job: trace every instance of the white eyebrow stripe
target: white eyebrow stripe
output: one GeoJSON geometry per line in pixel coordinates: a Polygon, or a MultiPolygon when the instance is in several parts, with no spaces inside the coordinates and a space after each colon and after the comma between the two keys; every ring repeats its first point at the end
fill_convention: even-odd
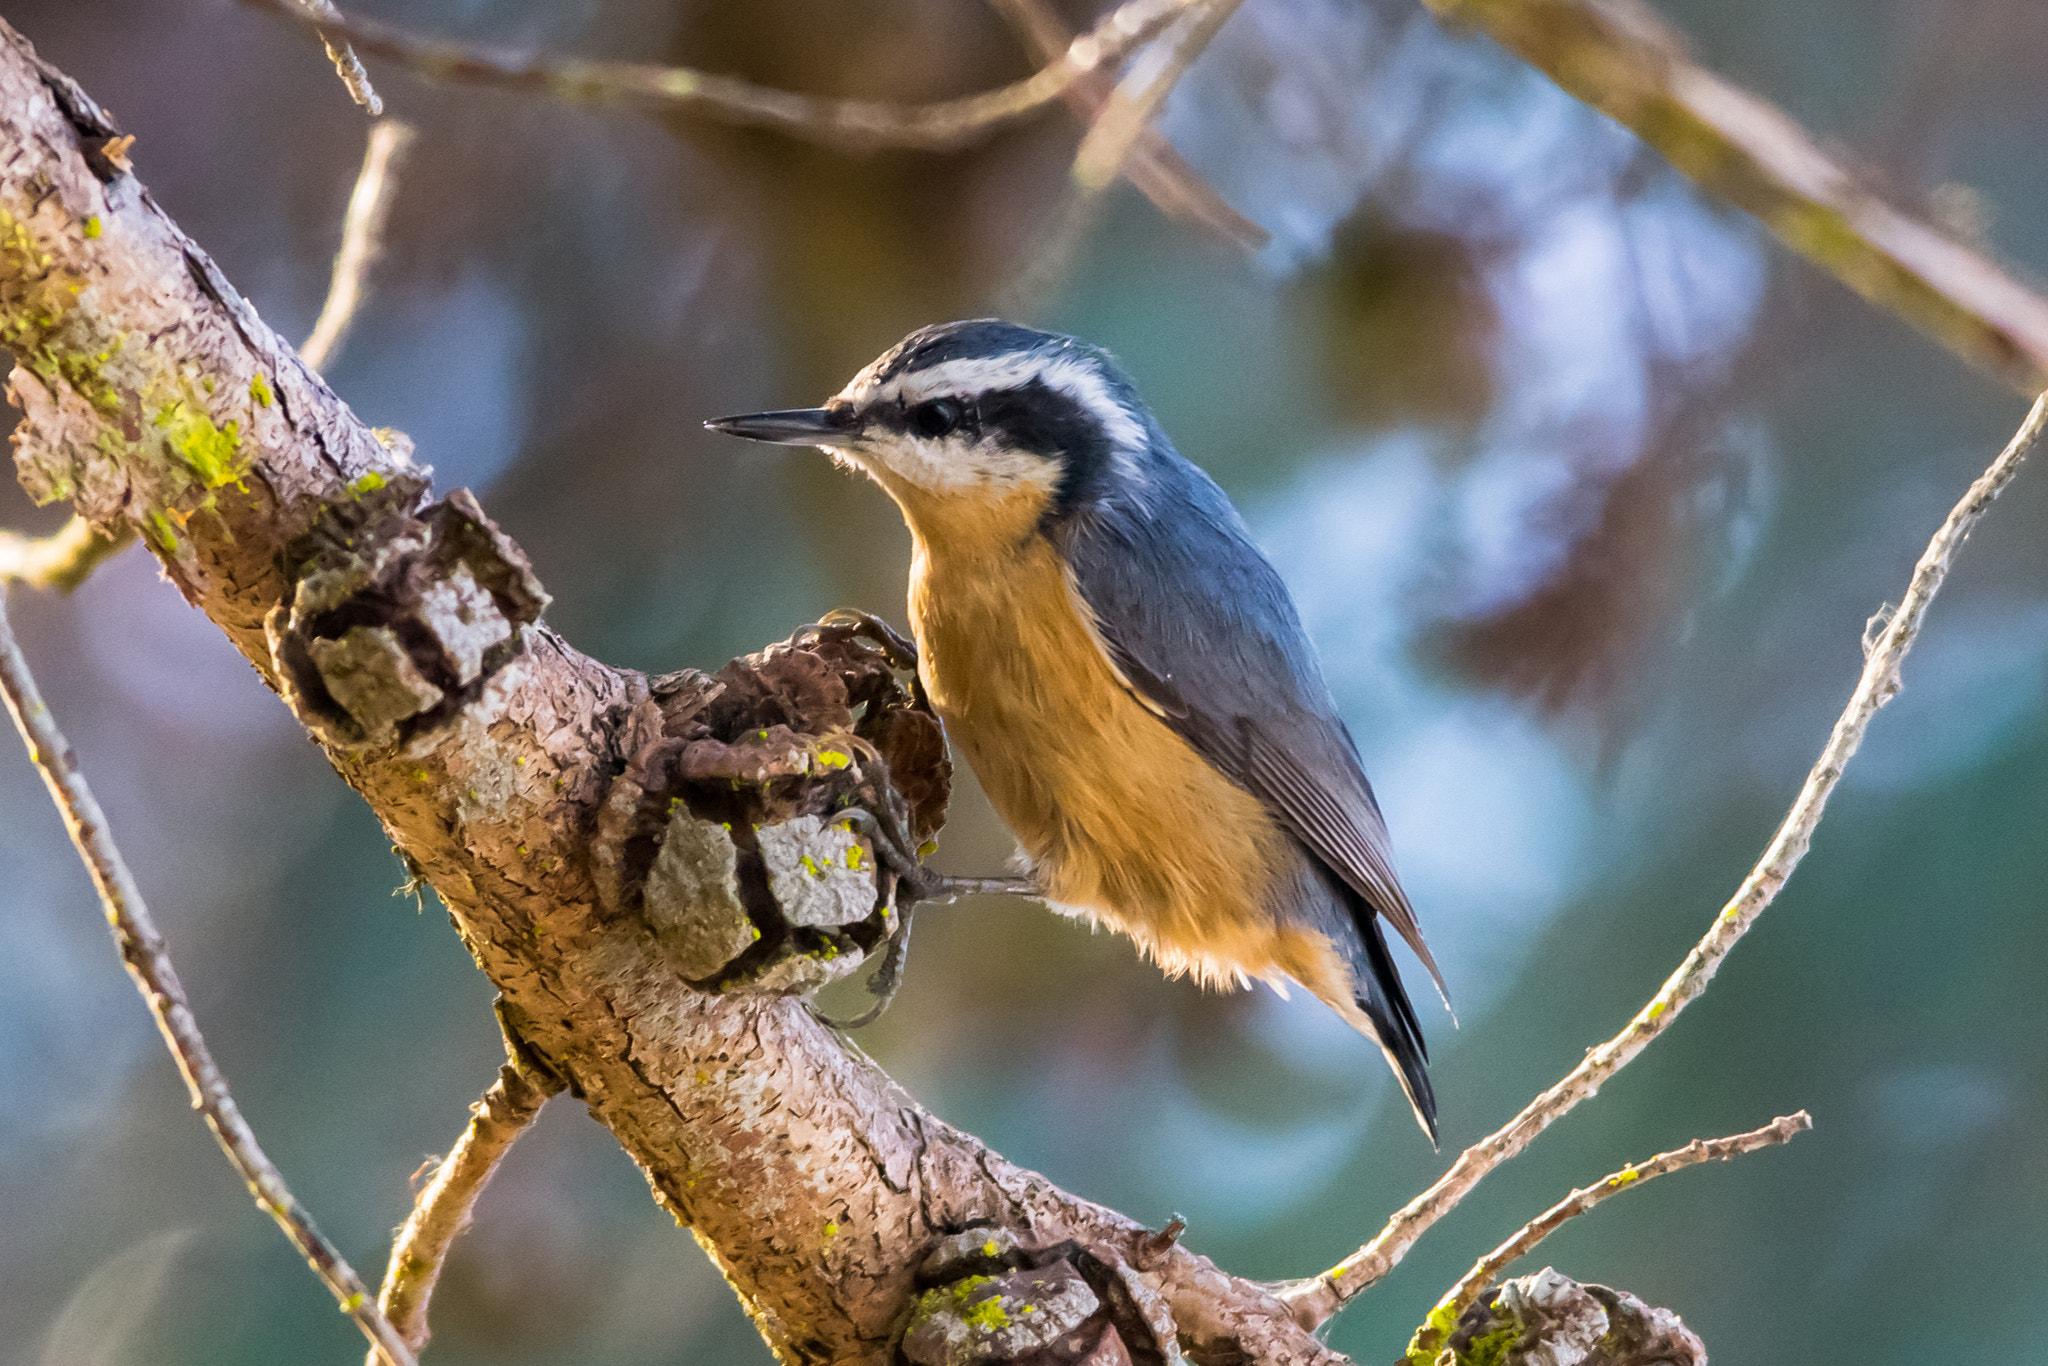
{"type": "Polygon", "coordinates": [[[1023,387],[1036,380],[1072,398],[1099,421],[1120,461],[1145,449],[1149,439],[1144,427],[1114,393],[1095,367],[1076,357],[1027,352],[998,357],[968,358],[944,362],[899,377],[867,393],[857,393],[862,381],[857,378],[842,396],[859,401],[900,401],[911,405],[939,395],[970,395],[1023,387]]]}

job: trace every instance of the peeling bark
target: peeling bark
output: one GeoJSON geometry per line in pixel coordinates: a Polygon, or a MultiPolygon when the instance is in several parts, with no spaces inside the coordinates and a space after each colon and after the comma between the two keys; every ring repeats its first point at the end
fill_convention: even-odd
{"type": "Polygon", "coordinates": [[[833,718],[832,685],[868,664],[818,642],[739,660],[713,681],[691,673],[654,680],[578,655],[539,620],[546,598],[523,557],[462,490],[435,503],[403,437],[370,431],[263,322],[132,176],[120,134],[100,108],[0,23],[0,343],[18,359],[10,383],[27,419],[14,438],[22,482],[43,501],[67,499],[104,534],[140,531],[186,599],[209,615],[288,704],[449,908],[459,935],[503,996],[508,1020],[642,1166],[656,1198],[711,1251],[774,1351],[786,1362],[887,1362],[930,1281],[918,1268],[945,1237],[971,1227],[1000,1230],[1030,1269],[1070,1266],[1109,1316],[1076,1360],[1149,1360],[1182,1348],[1199,1361],[1337,1362],[1272,1296],[1116,1213],[1070,1195],[933,1117],[791,996],[829,941],[867,949],[888,929],[888,872],[873,872],[878,903],[862,933],[836,908],[783,917],[791,937],[772,963],[676,940],[715,925],[713,896],[672,875],[661,912],[645,896],[678,810],[731,830],[738,901],[753,929],[774,918],[773,877],[757,827],[809,817],[815,824],[779,837],[799,868],[821,838],[844,866],[855,843],[830,832],[850,782],[883,773],[914,835],[944,807],[943,748],[898,688],[854,725],[833,718]],[[710,810],[712,779],[743,795],[742,809],[710,810]],[[762,706],[808,697],[784,722],[759,724],[762,706]]]}

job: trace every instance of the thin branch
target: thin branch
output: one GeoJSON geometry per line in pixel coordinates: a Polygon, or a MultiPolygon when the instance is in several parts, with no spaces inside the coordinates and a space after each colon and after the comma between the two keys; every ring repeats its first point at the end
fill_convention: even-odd
{"type": "Polygon", "coordinates": [[[1726,1160],[1770,1146],[1780,1145],[1812,1127],[1811,1117],[1803,1109],[1750,1132],[1712,1140],[1695,1140],[1686,1146],[1628,1166],[1592,1186],[1579,1189],[1537,1217],[1484,1257],[1441,1299],[1412,1338],[1404,1360],[1408,1366],[1429,1366],[1463,1317],[1504,1270],[1572,1218],[1584,1214],[1613,1195],[1680,1168],[1711,1160],[1726,1160]]]}
{"type": "Polygon", "coordinates": [[[46,536],[33,537],[0,528],[0,589],[13,582],[38,589],[57,589],[68,593],[77,587],[100,563],[133,541],[134,531],[125,526],[113,537],[100,534],[85,518],[75,515],[61,529],[46,536]]]}
{"type": "Polygon", "coordinates": [[[202,1112],[228,1159],[247,1184],[258,1205],[277,1222],[389,1366],[413,1366],[414,1358],[370,1297],[367,1288],[336,1248],[321,1234],[267,1156],[241,1114],[196,1024],[162,937],[108,829],[106,819],[79,770],[76,757],[42,699],[12,633],[0,595],[0,691],[97,887],[121,956],[148,1005],[187,1084],[194,1107],[202,1112]]]}
{"type": "Polygon", "coordinates": [[[1170,93],[1243,0],[1206,0],[1136,62],[1102,105],[1097,118],[1078,149],[1069,173],[1070,187],[1029,264],[1004,293],[1003,312],[1032,315],[1067,274],[1099,212],[1105,191],[1117,180],[1139,140],[1170,93]]]}
{"type": "Polygon", "coordinates": [[[1318,1327],[1349,1299],[1393,1269],[1422,1233],[1453,1208],[1489,1172],[1518,1153],[1552,1123],[1594,1093],[1672,1023],[1689,1002],[1705,990],[1727,954],[1774,899],[1806,853],[1826,803],[1875,714],[1900,688],[1900,667],[1958,548],[2014,474],[2048,421],[2048,393],[2038,399],[2013,438],[1948,515],[1916,565],[1903,600],[1868,646],[1862,675],[1802,789],[1763,855],[1700,941],[1654,997],[1616,1036],[1588,1052],[1583,1062],[1529,1104],[1504,1127],[1464,1151],[1444,1176],[1395,1215],[1379,1235],[1330,1270],[1279,1291],[1304,1326],[1318,1327]]]}
{"type": "MultiPolygon", "coordinates": [[[[1123,173],[1154,206],[1171,218],[1187,221],[1244,250],[1257,251],[1269,243],[1272,234],[1227,203],[1178,152],[1161,131],[1148,125],[1141,131],[1123,173]]],[[[1056,58],[1070,43],[1073,34],[1047,0],[991,0],[1042,63],[1056,58]]],[[[1093,72],[1067,92],[1064,102],[1086,122],[1092,123],[1114,89],[1105,72],[1093,72]]]]}
{"type": "Polygon", "coordinates": [[[1139,140],[1167,98],[1243,0],[1212,0],[1185,22],[1179,34],[1142,59],[1110,95],[1077,151],[1070,175],[1086,194],[1099,194],[1116,181],[1139,140]]]}
{"type": "MultiPolygon", "coordinates": [[[[383,114],[383,104],[357,54],[347,42],[336,40],[323,32],[323,45],[339,76],[353,100],[374,119],[383,114]]],[[[331,0],[301,0],[306,16],[318,20],[332,20],[340,17],[331,0]]]]}
{"type": "MultiPolygon", "coordinates": [[[[532,1123],[547,1100],[564,1088],[562,1080],[536,1062],[507,1026],[508,1058],[494,1083],[472,1109],[472,1118],[452,1151],[439,1163],[395,1240],[379,1298],[380,1310],[414,1353],[423,1349],[429,1339],[428,1304],[454,1240],[470,1225],[476,1200],[510,1148],[532,1123]]],[[[364,1366],[380,1366],[377,1350],[373,1347],[364,1366]]]]}
{"type": "Polygon", "coordinates": [[[1992,370],[2029,396],[2048,384],[2048,303],[1982,256],[1889,204],[1824,151],[1795,121],[1764,100],[1690,63],[1680,37],[1638,0],[1422,0],[1453,26],[1479,28],[1573,94],[1632,130],[1705,189],[1754,215],[1785,243],[1868,299],[1915,324],[1967,359],[1992,370]]]}
{"type": "Polygon", "coordinates": [[[295,0],[249,0],[312,23],[328,38],[348,40],[363,52],[393,60],[431,79],[541,90],[561,98],[592,101],[623,100],[713,115],[732,122],[770,127],[795,136],[827,142],[950,150],[1057,101],[1091,73],[1113,67],[1201,0],[1128,0],[1067,47],[1063,54],[1026,79],[980,94],[921,105],[815,97],[761,86],[733,77],[686,68],[624,62],[545,57],[472,47],[424,37],[357,15],[312,20],[295,0]]]}
{"type": "Polygon", "coordinates": [[[393,118],[374,124],[344,218],[342,242],[334,262],[328,294],[311,333],[299,349],[301,359],[316,370],[324,369],[344,340],[361,299],[364,277],[381,252],[383,232],[395,194],[397,173],[415,133],[411,127],[393,118]]]}

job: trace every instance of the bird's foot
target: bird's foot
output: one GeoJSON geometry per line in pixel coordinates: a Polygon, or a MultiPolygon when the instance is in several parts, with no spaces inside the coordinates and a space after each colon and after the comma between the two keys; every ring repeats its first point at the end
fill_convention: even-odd
{"type": "Polygon", "coordinates": [[[906,902],[898,908],[899,923],[887,942],[883,958],[875,971],[866,979],[865,986],[872,1000],[870,1007],[857,1016],[845,1019],[831,1017],[813,1007],[812,1014],[826,1025],[843,1030],[859,1029],[877,1021],[893,1002],[902,984],[915,902],[906,902]]]}
{"type": "Polygon", "coordinates": [[[909,841],[899,821],[890,814],[854,805],[839,809],[832,817],[869,839],[881,864],[898,879],[893,898],[898,924],[888,940],[883,959],[865,984],[874,1001],[869,1009],[854,1017],[838,1020],[814,1009],[813,1014],[827,1025],[848,1030],[864,1027],[880,1018],[900,991],[915,908],[920,901],[953,900],[963,895],[990,894],[1043,895],[1030,879],[1014,877],[974,878],[938,874],[926,868],[907,847],[909,841]]]}
{"type": "Polygon", "coordinates": [[[913,673],[917,670],[919,657],[916,644],[899,633],[879,616],[855,609],[837,607],[816,622],[799,628],[790,638],[791,645],[806,645],[822,640],[843,641],[861,638],[878,647],[893,668],[913,673]]]}

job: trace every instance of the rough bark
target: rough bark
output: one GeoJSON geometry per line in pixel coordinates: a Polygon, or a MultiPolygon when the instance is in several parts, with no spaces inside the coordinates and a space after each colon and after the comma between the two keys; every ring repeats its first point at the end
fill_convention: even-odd
{"type": "Polygon", "coordinates": [[[1698,1338],[1669,1310],[1650,1308],[1631,1295],[1598,1285],[1576,1283],[1547,1267],[1536,1274],[1503,1282],[1464,1314],[1439,1360],[1449,1366],[1706,1366],[1708,1354],[1698,1338]]]}
{"type": "MultiPolygon", "coordinates": [[[[1099,1304],[1081,1323],[1092,1358],[1171,1359],[1176,1338],[1196,1361],[1337,1361],[1274,1298],[1178,1246],[1158,1247],[1133,1220],[1070,1195],[933,1117],[791,995],[698,989],[636,895],[653,849],[622,854],[685,761],[673,730],[715,699],[696,675],[650,680],[577,654],[538,620],[545,598],[521,555],[463,492],[434,503],[402,436],[371,432],[267,326],[132,176],[121,137],[102,110],[0,23],[0,344],[17,357],[12,393],[28,418],[16,436],[19,475],[39,498],[69,500],[105,534],[138,529],[184,596],[216,622],[295,713],[441,898],[528,1048],[561,1076],[644,1169],[657,1201],[695,1234],[730,1278],[766,1339],[784,1361],[883,1362],[903,1327],[980,1273],[926,1260],[946,1237],[980,1225],[1002,1234],[1001,1275],[1074,1268],[1099,1304]]],[[[766,787],[793,812],[844,776],[821,762],[766,787]]],[[[819,736],[790,735],[815,760],[819,736]]]]}

